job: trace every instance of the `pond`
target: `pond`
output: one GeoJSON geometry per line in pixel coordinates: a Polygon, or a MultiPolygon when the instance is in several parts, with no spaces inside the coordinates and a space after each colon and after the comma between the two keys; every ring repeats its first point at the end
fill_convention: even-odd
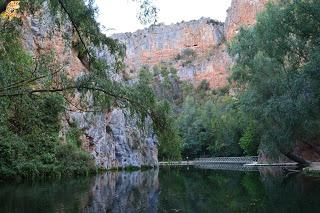
{"type": "Polygon", "coordinates": [[[176,167],[174,168],[164,168],[146,171],[126,172],[110,172],[92,177],[61,180],[52,182],[38,182],[14,184],[0,183],[0,213],[11,212],[105,212],[145,212],[149,213],[156,212],[246,212],[320,212],[320,178],[314,177],[307,177],[300,174],[286,175],[281,170],[267,169],[251,172],[198,169],[191,167],[176,167]]]}

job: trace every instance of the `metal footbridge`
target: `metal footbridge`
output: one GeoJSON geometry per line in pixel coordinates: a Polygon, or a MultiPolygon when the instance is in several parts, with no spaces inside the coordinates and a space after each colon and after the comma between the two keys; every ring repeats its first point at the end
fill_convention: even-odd
{"type": "Polygon", "coordinates": [[[257,162],[259,157],[255,156],[250,156],[248,157],[225,157],[205,158],[194,159],[193,164],[196,168],[206,169],[219,170],[242,171],[255,171],[259,170],[255,167],[248,167],[244,165],[249,164],[253,164],[257,162]]]}
{"type": "Polygon", "coordinates": [[[242,165],[246,164],[250,164],[254,163],[258,161],[258,157],[256,156],[249,156],[247,157],[224,157],[206,158],[200,158],[196,159],[193,161],[194,165],[199,165],[216,164],[238,164],[242,165]]]}
{"type": "Polygon", "coordinates": [[[197,168],[205,169],[220,170],[245,171],[258,171],[260,167],[285,167],[285,168],[298,166],[297,165],[296,163],[270,163],[264,164],[258,163],[258,157],[256,156],[247,156],[245,157],[225,157],[203,158],[199,158],[192,161],[182,161],[164,162],[160,162],[159,165],[162,166],[193,166],[197,168]]]}

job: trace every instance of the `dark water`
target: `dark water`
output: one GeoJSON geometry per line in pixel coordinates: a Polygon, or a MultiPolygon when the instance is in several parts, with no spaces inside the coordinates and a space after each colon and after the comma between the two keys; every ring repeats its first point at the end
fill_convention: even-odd
{"type": "Polygon", "coordinates": [[[219,171],[188,168],[184,167],[128,173],[124,172],[116,173],[108,173],[89,178],[83,178],[45,183],[40,182],[17,184],[0,183],[0,213],[14,212],[126,212],[217,212],[320,212],[320,179],[298,175],[287,175],[280,171],[264,169],[258,172],[219,171]]]}

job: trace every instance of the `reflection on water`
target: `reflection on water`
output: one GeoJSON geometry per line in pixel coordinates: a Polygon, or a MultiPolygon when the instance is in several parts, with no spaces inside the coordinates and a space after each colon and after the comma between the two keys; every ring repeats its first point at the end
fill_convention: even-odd
{"type": "Polygon", "coordinates": [[[150,170],[145,172],[139,172],[127,173],[123,172],[119,173],[109,173],[96,177],[89,194],[88,204],[83,209],[84,212],[157,212],[157,207],[159,191],[158,170],[150,170]]]}
{"type": "Polygon", "coordinates": [[[61,181],[53,183],[29,183],[14,185],[16,184],[0,184],[0,213],[7,212],[44,212],[113,212],[119,213],[134,212],[157,212],[157,207],[159,192],[158,170],[150,170],[143,172],[110,172],[91,178],[61,181]]]}
{"type": "Polygon", "coordinates": [[[94,177],[46,183],[0,184],[0,212],[117,212],[192,212],[320,212],[320,179],[296,175],[285,176],[282,170],[264,169],[257,172],[223,171],[198,169],[183,167],[181,168],[166,168],[141,172],[131,172],[108,173],[94,177]]]}
{"type": "Polygon", "coordinates": [[[320,179],[307,177],[299,174],[288,176],[280,169],[261,169],[260,171],[252,172],[227,171],[215,170],[199,170],[181,168],[181,169],[162,170],[159,175],[161,192],[158,209],[171,209],[181,210],[181,212],[277,212],[288,212],[292,213],[299,212],[320,212],[320,179]]]}

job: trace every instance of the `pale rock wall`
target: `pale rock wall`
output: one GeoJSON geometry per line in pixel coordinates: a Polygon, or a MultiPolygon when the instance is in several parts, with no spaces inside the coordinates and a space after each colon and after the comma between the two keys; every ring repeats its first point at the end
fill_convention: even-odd
{"type": "Polygon", "coordinates": [[[209,19],[202,19],[195,21],[185,22],[169,25],[159,25],[148,28],[149,29],[139,30],[134,33],[115,34],[112,37],[124,42],[127,48],[127,65],[131,68],[138,68],[145,64],[154,65],[164,61],[171,60],[179,54],[180,54],[182,49],[190,48],[194,50],[199,54],[205,53],[221,44],[223,37],[223,24],[209,19]]]}
{"type": "Polygon", "coordinates": [[[136,120],[133,118],[126,118],[123,110],[119,109],[114,109],[108,113],[103,114],[83,113],[69,113],[68,117],[68,121],[77,123],[79,127],[85,131],[83,147],[92,153],[97,165],[103,168],[109,169],[114,168],[120,168],[132,166],[138,167],[145,166],[156,166],[158,162],[157,157],[158,153],[157,146],[157,140],[151,127],[151,122],[147,121],[144,132],[138,128],[136,120]]]}
{"type": "Polygon", "coordinates": [[[230,41],[238,32],[241,26],[253,26],[256,22],[256,17],[258,13],[262,12],[269,0],[232,0],[232,3],[230,8],[228,9],[227,13],[227,17],[225,23],[225,36],[228,41],[230,41]]]}
{"type": "Polygon", "coordinates": [[[126,61],[127,65],[126,72],[132,78],[136,77],[140,68],[145,65],[153,66],[163,62],[169,63],[178,70],[178,76],[183,80],[189,81],[197,86],[203,80],[207,80],[212,88],[220,88],[226,86],[228,81],[230,67],[232,66],[232,60],[228,54],[225,43],[230,41],[237,33],[241,26],[252,26],[256,21],[256,15],[263,10],[267,0],[233,0],[230,8],[227,12],[228,14],[225,23],[221,23],[208,18],[204,18],[197,20],[170,25],[161,25],[153,26],[147,29],[141,30],[131,33],[116,34],[111,37],[118,39],[127,46],[127,56],[126,61]],[[186,66],[181,60],[176,60],[176,57],[187,49],[192,49],[196,54],[196,59],[190,64],[186,66]]]}
{"type": "MultiPolygon", "coordinates": [[[[221,23],[205,18],[196,21],[184,22],[169,26],[161,25],[131,33],[119,34],[112,36],[127,44],[127,71],[133,78],[137,76],[138,69],[145,64],[152,66],[164,62],[172,62],[173,66],[177,68],[179,76],[184,80],[188,80],[195,84],[199,84],[203,80],[207,80],[212,88],[219,88],[227,85],[228,70],[232,62],[226,50],[225,40],[230,40],[234,35],[241,25],[250,25],[254,23],[256,13],[260,11],[265,0],[254,1],[250,0],[233,0],[231,9],[229,9],[226,24],[221,23]],[[191,49],[196,53],[197,57],[191,64],[186,66],[180,61],[174,59],[186,49],[191,49]]],[[[158,164],[157,153],[157,141],[150,126],[150,121],[146,124],[148,128],[144,131],[137,128],[135,119],[125,117],[122,109],[114,109],[110,111],[96,115],[89,113],[66,112],[63,121],[62,138],[69,127],[69,123],[76,122],[84,132],[83,139],[83,147],[91,153],[98,167],[107,168],[133,166],[154,166],[158,164]]],[[[76,78],[87,71],[77,56],[76,51],[72,49],[71,43],[73,36],[71,24],[65,21],[61,27],[57,26],[46,5],[44,5],[44,9],[33,15],[23,15],[22,39],[26,49],[36,56],[42,53],[53,51],[56,57],[56,61],[64,65],[66,73],[72,78],[76,78]]],[[[109,61],[107,50],[102,50],[99,55],[109,61]]],[[[117,78],[121,80],[121,76],[117,78]]]]}
{"type": "MultiPolygon", "coordinates": [[[[92,154],[97,166],[106,169],[133,166],[141,167],[142,166],[155,166],[158,164],[157,153],[157,141],[152,130],[150,122],[146,123],[146,130],[137,129],[136,120],[125,115],[123,110],[115,108],[100,114],[73,112],[66,111],[62,119],[63,127],[60,134],[63,141],[71,123],[75,123],[83,130],[84,134],[82,138],[84,142],[83,147],[92,154]]],[[[32,55],[37,56],[44,53],[54,52],[55,61],[64,67],[64,72],[71,78],[76,78],[88,71],[79,59],[76,52],[72,47],[73,32],[71,24],[64,20],[63,25],[58,27],[54,19],[49,12],[48,6],[44,4],[43,9],[34,15],[26,14],[21,17],[23,22],[22,33],[22,40],[25,47],[32,55]]],[[[110,55],[106,49],[99,51],[99,56],[103,58],[107,61],[112,61],[109,57],[110,55]]],[[[115,79],[122,80],[121,76],[115,76],[115,79]]],[[[70,106],[71,110],[76,110],[74,107],[70,106]]]]}
{"type": "Polygon", "coordinates": [[[227,72],[226,68],[230,61],[225,49],[224,42],[224,28],[223,23],[218,22],[208,18],[201,18],[203,19],[169,25],[161,25],[153,26],[149,28],[132,33],[116,34],[111,37],[119,40],[127,46],[127,54],[126,61],[127,67],[126,72],[132,79],[136,77],[140,68],[144,65],[154,66],[163,62],[172,62],[172,64],[178,71],[178,76],[183,80],[188,80],[195,84],[199,83],[203,80],[209,80],[211,87],[222,87],[226,85],[226,80],[227,72]],[[182,60],[175,59],[180,55],[183,55],[183,50],[191,50],[197,55],[190,65],[184,65],[182,60]]]}

